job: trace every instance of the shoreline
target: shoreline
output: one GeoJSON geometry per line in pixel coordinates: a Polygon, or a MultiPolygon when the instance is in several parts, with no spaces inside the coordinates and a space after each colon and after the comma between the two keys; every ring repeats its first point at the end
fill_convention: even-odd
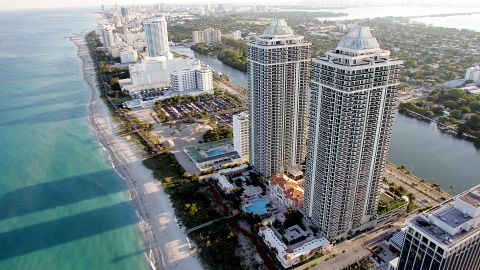
{"type": "Polygon", "coordinates": [[[174,224],[175,214],[169,198],[157,180],[153,178],[152,172],[142,164],[143,158],[143,150],[133,141],[128,141],[124,138],[117,136],[119,123],[113,116],[104,102],[96,85],[97,81],[93,65],[85,39],[86,32],[68,37],[78,48],[77,56],[82,60],[82,71],[84,80],[88,84],[91,91],[91,96],[88,106],[89,120],[97,138],[105,151],[114,169],[124,181],[124,183],[128,188],[128,194],[134,206],[139,222],[138,226],[142,236],[142,241],[145,247],[145,254],[151,269],[168,269],[182,265],[181,269],[202,269],[200,262],[191,252],[187,238],[184,232],[174,224]]]}

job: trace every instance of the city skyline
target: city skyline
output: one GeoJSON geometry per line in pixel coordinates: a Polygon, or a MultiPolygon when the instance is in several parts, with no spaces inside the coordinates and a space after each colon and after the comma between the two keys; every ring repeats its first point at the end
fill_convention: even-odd
{"type": "MultiPolygon", "coordinates": [[[[76,7],[93,7],[97,8],[102,5],[109,6],[113,6],[116,4],[120,6],[129,6],[134,4],[143,5],[152,5],[161,3],[178,4],[178,1],[172,0],[161,1],[149,0],[118,1],[112,0],[99,1],[99,0],[70,1],[62,0],[48,0],[42,1],[28,0],[10,1],[2,0],[0,3],[0,10],[29,9],[59,8],[76,7]]],[[[324,0],[323,3],[330,4],[336,6],[345,4],[350,5],[359,6],[363,5],[367,6],[378,5],[402,5],[425,6],[448,6],[457,7],[460,5],[467,7],[480,7],[480,3],[475,0],[462,0],[458,1],[446,0],[434,1],[436,0],[423,0],[419,1],[405,0],[376,1],[358,0],[324,0]]],[[[258,5],[258,2],[251,0],[230,1],[220,0],[200,1],[188,0],[181,3],[184,4],[195,4],[199,5],[210,4],[222,4],[245,5],[258,5]]],[[[293,1],[283,0],[275,0],[268,3],[268,5],[307,5],[318,6],[318,1],[302,0],[293,1]]]]}
{"type": "MultiPolygon", "coordinates": [[[[232,4],[179,4],[174,1],[70,1],[48,0],[30,5],[96,3],[88,8],[1,12],[2,46],[0,75],[3,98],[1,118],[3,154],[0,200],[6,207],[0,214],[0,269],[27,269],[34,264],[37,269],[226,269],[433,270],[480,270],[480,187],[478,179],[480,121],[480,9],[458,8],[410,8],[413,2],[425,4],[432,0],[392,0],[403,7],[370,7],[384,1],[372,0],[360,8],[342,9],[341,5],[354,5],[368,0],[294,0],[304,6],[272,6],[282,0],[264,5],[241,0],[232,4]]],[[[20,0],[7,5],[19,5],[33,1],[20,0]]]]}

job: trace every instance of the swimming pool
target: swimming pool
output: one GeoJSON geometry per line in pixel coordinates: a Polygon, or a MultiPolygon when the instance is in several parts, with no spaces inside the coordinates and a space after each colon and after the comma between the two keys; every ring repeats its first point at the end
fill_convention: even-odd
{"type": "Polygon", "coordinates": [[[205,153],[207,157],[211,157],[220,155],[226,153],[226,151],[225,150],[221,148],[216,148],[218,149],[214,149],[206,152],[205,153]]]}
{"type": "Polygon", "coordinates": [[[250,206],[246,207],[245,210],[247,212],[260,215],[265,213],[267,211],[267,207],[266,207],[270,202],[269,200],[265,199],[261,199],[251,202],[250,206]]]}

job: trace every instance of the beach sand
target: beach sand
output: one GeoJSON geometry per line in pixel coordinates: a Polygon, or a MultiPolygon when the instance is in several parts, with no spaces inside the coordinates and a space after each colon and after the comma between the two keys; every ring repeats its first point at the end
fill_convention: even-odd
{"type": "Polygon", "coordinates": [[[96,84],[96,77],[85,39],[85,32],[69,38],[78,46],[78,55],[83,63],[83,75],[92,92],[91,99],[89,105],[90,120],[100,142],[104,147],[113,165],[125,182],[129,189],[128,192],[137,212],[139,219],[139,227],[143,234],[146,251],[152,269],[186,269],[191,270],[202,269],[199,259],[193,255],[185,232],[176,225],[173,207],[168,196],[164,191],[159,182],[153,178],[152,172],[142,164],[143,156],[143,150],[136,142],[128,141],[124,138],[117,135],[119,130],[119,122],[113,118],[104,102],[100,97],[96,84]]]}

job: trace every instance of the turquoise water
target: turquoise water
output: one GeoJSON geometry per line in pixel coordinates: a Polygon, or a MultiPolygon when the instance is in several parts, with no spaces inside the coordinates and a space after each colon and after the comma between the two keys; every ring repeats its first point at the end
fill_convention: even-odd
{"type": "Polygon", "coordinates": [[[220,149],[216,149],[208,151],[205,154],[208,156],[206,157],[211,157],[220,155],[225,153],[227,152],[223,149],[219,148],[220,149]]]}
{"type": "Polygon", "coordinates": [[[91,93],[81,76],[81,63],[75,46],[65,37],[71,34],[96,28],[94,18],[87,10],[40,10],[36,11],[0,11],[0,152],[2,157],[0,164],[0,269],[53,269],[147,269],[147,264],[134,210],[126,194],[123,182],[112,168],[96,139],[87,118],[87,104],[91,93]]]}
{"type": "Polygon", "coordinates": [[[267,211],[266,207],[269,202],[270,204],[270,201],[266,199],[260,199],[252,202],[251,205],[245,208],[246,212],[247,212],[259,215],[263,214],[267,211]]]}

